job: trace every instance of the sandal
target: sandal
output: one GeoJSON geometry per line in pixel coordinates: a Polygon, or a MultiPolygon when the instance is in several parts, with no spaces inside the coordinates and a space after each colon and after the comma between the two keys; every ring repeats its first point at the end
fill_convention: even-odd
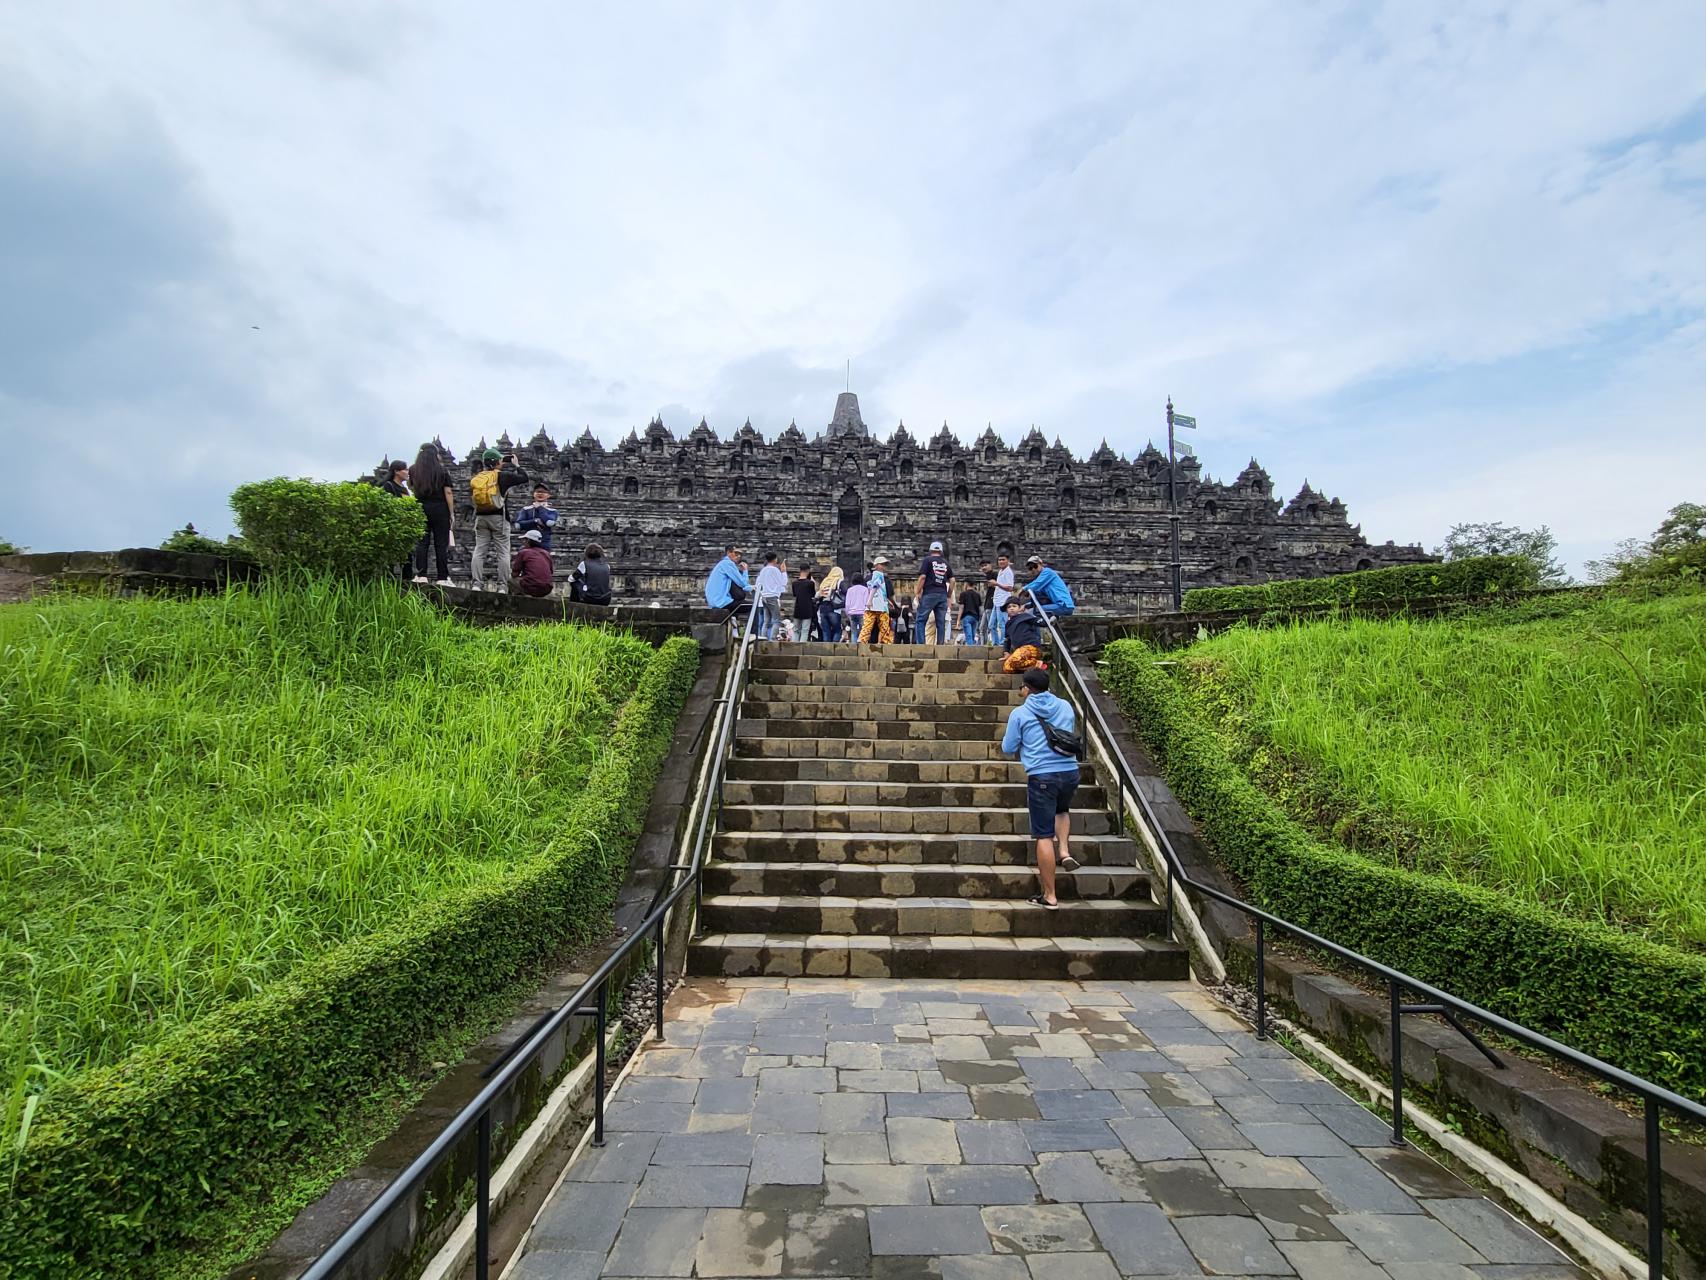
{"type": "Polygon", "coordinates": [[[1028,903],[1042,907],[1048,910],[1057,910],[1059,906],[1058,901],[1054,902],[1049,902],[1044,895],[1039,893],[1027,899],[1028,903]]]}
{"type": "Polygon", "coordinates": [[[1075,872],[1079,870],[1082,864],[1074,858],[1068,856],[1059,860],[1057,864],[1059,870],[1066,872],[1075,872]]]}

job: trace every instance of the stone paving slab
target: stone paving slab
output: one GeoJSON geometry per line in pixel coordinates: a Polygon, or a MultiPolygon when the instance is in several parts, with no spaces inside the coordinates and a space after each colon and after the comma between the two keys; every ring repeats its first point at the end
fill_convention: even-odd
{"type": "Polygon", "coordinates": [[[607,1108],[607,1146],[580,1155],[540,1212],[510,1280],[576,1280],[598,1276],[817,1277],[821,1280],[1119,1280],[1123,1277],[1255,1275],[1325,1280],[1584,1274],[1548,1242],[1421,1153],[1390,1147],[1386,1124],[1188,983],[935,981],[755,978],[690,980],[673,995],[665,1042],[644,1047],[607,1108]]]}

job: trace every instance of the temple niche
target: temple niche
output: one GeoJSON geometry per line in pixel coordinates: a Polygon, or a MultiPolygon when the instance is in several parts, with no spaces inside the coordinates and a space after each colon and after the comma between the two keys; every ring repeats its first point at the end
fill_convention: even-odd
{"type": "MultiPolygon", "coordinates": [[[[658,418],[607,450],[589,430],[560,448],[542,430],[514,450],[529,476],[546,480],[561,515],[553,554],[564,576],[590,541],[602,544],[613,562],[618,599],[630,603],[693,604],[712,563],[734,541],[756,565],[763,549],[774,549],[795,567],[803,556],[820,572],[834,562],[851,571],[886,553],[904,578],[934,538],[943,541],[956,570],[967,571],[1008,543],[1019,562],[1038,552],[1065,575],[1082,609],[1113,614],[1169,610],[1167,460],[1152,443],[1129,459],[1103,443],[1083,460],[1033,427],[1013,445],[988,427],[968,444],[944,425],[921,442],[904,423],[881,439],[863,421],[856,394],[840,393],[824,431],[809,437],[794,423],[769,442],[748,421],[724,440],[703,419],[679,437],[658,418]]],[[[1196,457],[1183,457],[1177,467],[1184,587],[1315,576],[1429,560],[1420,546],[1368,543],[1339,501],[1305,484],[1288,502],[1275,496],[1270,475],[1253,459],[1229,483],[1206,478],[1196,457]]],[[[458,494],[454,564],[464,578],[473,539],[467,465],[441,447],[458,494]]],[[[511,513],[532,500],[519,486],[509,493],[511,513]]],[[[487,445],[483,439],[465,455],[476,459],[487,445]]]]}

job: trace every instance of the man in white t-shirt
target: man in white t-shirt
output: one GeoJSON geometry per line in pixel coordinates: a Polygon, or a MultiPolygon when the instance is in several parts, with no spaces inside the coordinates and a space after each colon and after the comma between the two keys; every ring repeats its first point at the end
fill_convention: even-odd
{"type": "Polygon", "coordinates": [[[769,640],[778,639],[781,617],[781,597],[788,588],[785,564],[780,562],[776,552],[766,552],[765,564],[758,574],[756,589],[760,599],[761,616],[759,638],[769,640]]]}
{"type": "Polygon", "coordinates": [[[990,643],[1000,646],[1005,644],[1005,604],[1013,592],[1016,583],[1015,574],[1009,554],[1004,551],[998,554],[990,643]]]}

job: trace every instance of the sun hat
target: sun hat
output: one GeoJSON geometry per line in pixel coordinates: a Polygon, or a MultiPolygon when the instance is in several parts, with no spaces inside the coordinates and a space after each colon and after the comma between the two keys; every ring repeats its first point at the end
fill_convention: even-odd
{"type": "Polygon", "coordinates": [[[879,555],[874,558],[872,563],[875,565],[883,565],[889,563],[889,558],[883,555],[879,555]]]}
{"type": "Polygon", "coordinates": [[[534,528],[530,528],[525,531],[521,535],[523,539],[532,542],[543,542],[543,535],[540,530],[534,528]]]}
{"type": "Polygon", "coordinates": [[[930,542],[929,550],[933,552],[939,552],[944,550],[943,544],[940,540],[930,542]]]}

